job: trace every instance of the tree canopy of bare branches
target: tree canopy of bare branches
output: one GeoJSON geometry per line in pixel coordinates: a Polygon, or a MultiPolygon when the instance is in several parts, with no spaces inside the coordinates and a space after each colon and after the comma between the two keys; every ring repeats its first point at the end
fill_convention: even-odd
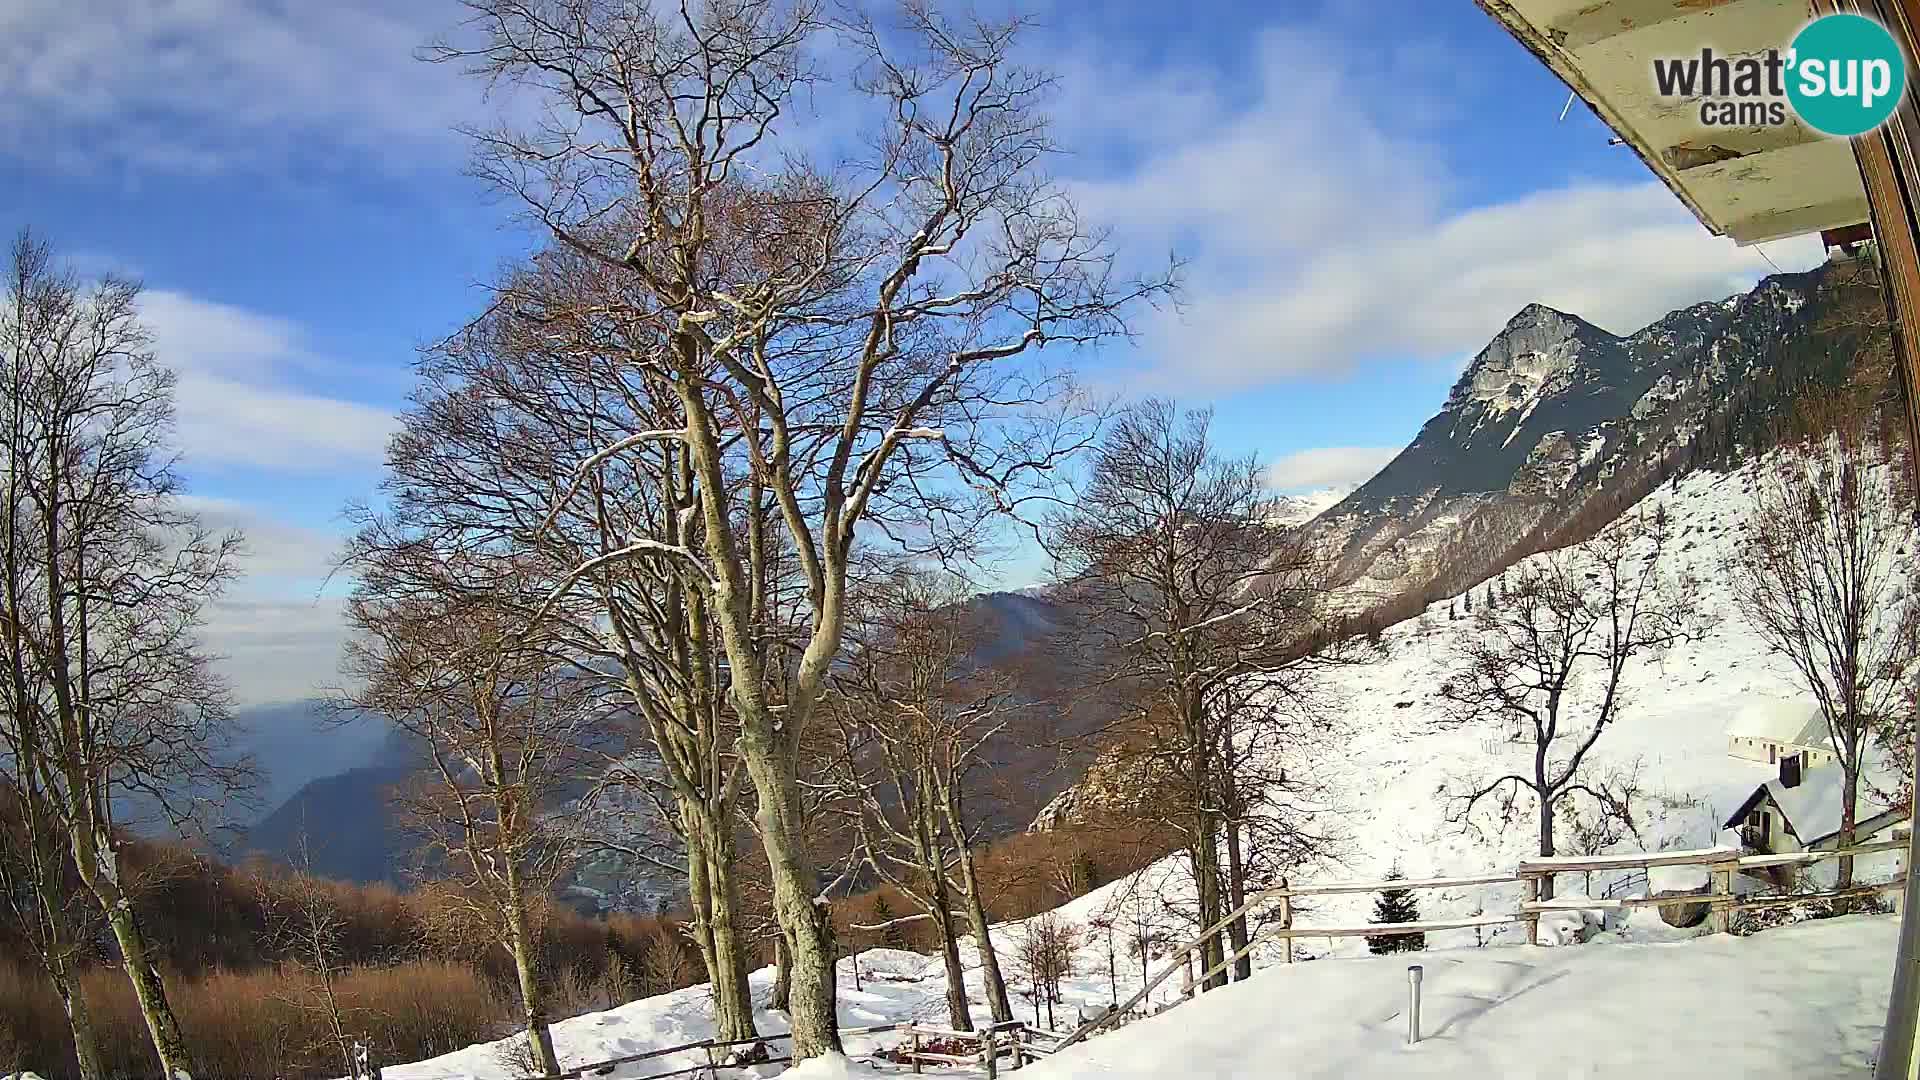
{"type": "Polygon", "coordinates": [[[906,895],[935,923],[948,973],[950,1019],[958,1030],[972,1030],[957,943],[957,919],[964,914],[979,953],[986,990],[995,1023],[1013,1018],[978,879],[967,803],[972,778],[985,764],[985,750],[1006,728],[1019,706],[1013,679],[979,664],[978,624],[965,609],[966,592],[957,580],[908,569],[861,590],[854,642],[834,683],[833,703],[845,748],[836,777],[859,837],[862,857],[874,874],[906,895]]]}
{"type": "Polygon", "coordinates": [[[444,895],[468,901],[462,917],[487,930],[515,964],[532,1062],[545,1076],[558,1073],[544,991],[536,965],[540,909],[576,852],[567,835],[546,825],[542,813],[565,787],[581,778],[597,719],[592,690],[543,647],[544,641],[524,635],[515,614],[469,598],[438,596],[422,590],[404,569],[390,574],[377,562],[362,566],[363,578],[347,607],[356,635],[347,648],[347,668],[362,681],[353,704],[382,716],[415,737],[430,762],[427,777],[402,797],[404,806],[433,861],[465,887],[444,895]]]}
{"type": "Polygon", "coordinates": [[[180,824],[247,781],[247,763],[226,754],[230,699],[198,641],[201,611],[232,575],[240,537],[210,531],[182,505],[170,442],[175,376],[157,362],[138,311],[139,284],[111,277],[90,284],[55,266],[48,246],[23,233],[12,247],[0,336],[6,367],[0,419],[9,512],[0,526],[0,649],[5,655],[3,734],[12,768],[8,781],[21,793],[36,827],[55,825],[62,834],[77,873],[113,932],[164,1073],[172,1077],[189,1069],[179,1030],[122,880],[121,831],[114,813],[136,794],[180,824]]]}
{"type": "MultiPolygon", "coordinates": [[[[1324,718],[1316,706],[1312,671],[1336,656],[1307,644],[1318,626],[1325,579],[1321,560],[1290,530],[1276,524],[1277,505],[1253,459],[1228,459],[1215,450],[1208,412],[1181,412],[1171,401],[1148,400],[1119,414],[1087,466],[1088,478],[1073,507],[1054,517],[1051,542],[1063,596],[1086,612],[1106,680],[1131,684],[1137,706],[1112,731],[1108,754],[1142,791],[1139,812],[1156,816],[1187,851],[1198,893],[1198,923],[1211,927],[1244,902],[1251,863],[1250,830],[1259,828],[1260,858],[1283,868],[1313,858],[1325,848],[1308,819],[1317,807],[1292,784],[1281,750],[1325,736],[1324,718]]],[[[1243,918],[1203,947],[1209,970],[1250,940],[1243,918]]]]}
{"type": "MultiPolygon", "coordinates": [[[[793,978],[792,1011],[796,1058],[836,1049],[830,933],[805,824],[796,759],[848,630],[848,565],[861,538],[918,551],[952,553],[977,541],[981,516],[1021,508],[1085,434],[1063,402],[1067,386],[1027,358],[1038,349],[1125,336],[1129,308],[1166,293],[1169,277],[1133,279],[1118,272],[1106,241],[1044,171],[1055,150],[1042,109],[1052,79],[1014,61],[1018,22],[960,21],[909,3],[896,24],[828,16],[810,0],[719,0],[670,8],[595,0],[469,0],[469,24],[432,54],[537,99],[544,120],[474,132],[476,172],[523,208],[556,245],[604,267],[621,282],[620,299],[568,310],[514,310],[571,342],[595,327],[620,330],[622,363],[674,410],[661,426],[603,432],[601,447],[555,474],[656,442],[683,448],[699,529],[680,543],[648,537],[600,553],[593,561],[673,561],[702,598],[727,665],[727,690],[793,978]],[[857,153],[819,154],[787,132],[809,91],[830,76],[868,133],[857,153]],[[804,598],[793,640],[766,632],[767,567],[790,559],[804,598]],[[767,535],[741,525],[742,485],[765,496],[767,535]]],[[[556,505],[590,495],[564,481],[556,505]]]]}
{"type": "MultiPolygon", "coordinates": [[[[1747,622],[1773,652],[1787,659],[1819,707],[1844,776],[1840,846],[1852,844],[1866,750],[1877,729],[1900,726],[1920,642],[1920,604],[1912,597],[1915,536],[1910,515],[1899,505],[1892,476],[1855,420],[1848,418],[1821,434],[1781,448],[1760,467],[1754,504],[1727,568],[1735,602],[1747,622]]],[[[1851,884],[1852,858],[1840,860],[1839,887],[1851,884]]]]}
{"type": "Polygon", "coordinates": [[[1576,799],[1586,799],[1599,811],[1631,823],[1632,808],[1617,788],[1604,783],[1589,769],[1591,752],[1619,717],[1630,696],[1625,678],[1633,666],[1700,632],[1698,584],[1690,575],[1673,572],[1673,530],[1663,505],[1631,512],[1581,544],[1537,555],[1510,572],[1498,603],[1478,607],[1472,632],[1461,637],[1456,667],[1440,690],[1454,722],[1497,724],[1531,744],[1531,768],[1473,782],[1458,794],[1454,817],[1465,823],[1483,800],[1497,799],[1502,825],[1517,815],[1519,792],[1531,793],[1537,810],[1539,854],[1555,855],[1557,814],[1576,799]]]}

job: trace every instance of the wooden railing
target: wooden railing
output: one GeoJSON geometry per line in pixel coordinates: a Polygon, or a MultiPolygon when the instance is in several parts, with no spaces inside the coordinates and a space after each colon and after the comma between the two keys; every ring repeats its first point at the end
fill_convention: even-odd
{"type": "MultiPolygon", "coordinates": [[[[990,1078],[996,1076],[1002,1058],[1010,1058],[1013,1071],[1054,1052],[1066,1035],[1035,1027],[1016,1020],[994,1024],[977,1031],[968,1032],[909,1022],[840,1029],[841,1037],[896,1033],[908,1038],[893,1052],[918,1074],[924,1064],[980,1066],[990,1078]],[[975,1051],[965,1055],[945,1054],[923,1049],[927,1041],[973,1043],[975,1051]]],[[[555,1080],[576,1080],[609,1074],[620,1066],[700,1051],[707,1060],[677,1069],[649,1074],[640,1080],[651,1080],[692,1075],[717,1076],[722,1069],[789,1062],[790,1056],[769,1056],[733,1061],[721,1052],[736,1048],[790,1042],[792,1034],[783,1032],[751,1039],[727,1041],[700,1040],[573,1066],[555,1075],[555,1080]]]]}
{"type": "MultiPolygon", "coordinates": [[[[1732,890],[1735,873],[1781,866],[1805,866],[1832,859],[1906,848],[1904,831],[1889,839],[1832,850],[1773,855],[1743,855],[1735,848],[1525,859],[1513,871],[1460,877],[1329,883],[1302,887],[1283,886],[1250,894],[1246,902],[1170,954],[1172,960],[1121,1005],[1082,1024],[1058,1043],[1055,1050],[1075,1044],[1102,1029],[1122,1022],[1174,973],[1186,972],[1181,1001],[1264,942],[1301,938],[1386,937],[1526,924],[1526,942],[1538,942],[1540,916],[1557,911],[1608,910],[1679,904],[1707,904],[1712,931],[1727,932],[1735,912],[1780,905],[1868,896],[1904,887],[1904,874],[1891,881],[1818,892],[1740,897],[1732,890]],[[1293,897],[1381,892],[1389,889],[1417,891],[1520,884],[1525,896],[1513,914],[1360,926],[1294,927],[1291,903],[1293,897]],[[1709,891],[1678,896],[1545,898],[1558,875],[1690,865],[1708,868],[1709,891]],[[1243,947],[1194,976],[1192,959],[1231,925],[1278,901],[1279,919],[1253,936],[1243,947]]],[[[1284,958],[1292,962],[1290,944],[1284,958]]]]}

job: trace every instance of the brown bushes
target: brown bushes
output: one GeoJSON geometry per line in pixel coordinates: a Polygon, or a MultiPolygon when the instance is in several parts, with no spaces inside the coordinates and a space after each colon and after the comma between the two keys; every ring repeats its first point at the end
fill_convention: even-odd
{"type": "MultiPolygon", "coordinates": [[[[343,1075],[344,1063],[319,1008],[295,942],[269,930],[316,896],[338,926],[333,962],[342,972],[334,987],[350,1026],[388,1063],[416,1060],[503,1035],[516,1025],[511,958],[484,931],[455,933],[434,913],[449,906],[438,885],[415,892],[307,878],[261,862],[231,867],[174,845],[134,844],[135,904],[164,970],[199,1075],[238,1079],[343,1075]]],[[[560,1017],[610,1007],[643,995],[671,990],[700,978],[700,965],[674,920],[625,915],[596,920],[555,904],[542,906],[540,965],[560,1017]]],[[[54,1080],[76,1074],[67,1021],[52,987],[37,968],[26,966],[18,928],[0,919],[0,1076],[23,1066],[54,1080]]],[[[105,938],[82,981],[95,1015],[103,1061],[111,1076],[141,1076],[153,1072],[144,1024],[105,938]]]]}
{"type": "MultiPolygon", "coordinates": [[[[319,1014],[307,1006],[305,975],[294,967],[237,973],[216,970],[198,979],[176,981],[170,988],[198,1075],[245,1080],[342,1075],[344,1066],[319,1014]]],[[[356,1035],[367,1040],[382,1061],[399,1062],[434,1056],[502,1035],[512,1024],[513,1007],[489,981],[470,969],[437,961],[418,961],[390,967],[356,969],[345,974],[336,987],[356,1035]]],[[[0,964],[0,1073],[28,1067],[51,1080],[77,1076],[64,1013],[50,984],[35,971],[0,964]]],[[[144,1027],[128,982],[117,970],[95,969],[82,982],[94,1015],[104,1067],[113,1076],[144,1076],[154,1069],[144,1027]]]]}
{"type": "MultiPolygon", "coordinates": [[[[1148,865],[1170,852],[1163,839],[1149,824],[1105,821],[1013,835],[984,846],[975,853],[990,920],[996,922],[1023,919],[1042,913],[1148,865]]],[[[852,930],[855,924],[873,925],[880,921],[875,906],[882,901],[893,919],[912,914],[920,910],[902,892],[890,886],[883,886],[834,902],[835,929],[844,947],[868,948],[883,944],[880,932],[852,930]]],[[[897,923],[892,933],[906,948],[929,953],[938,948],[936,931],[929,921],[897,923]]]]}

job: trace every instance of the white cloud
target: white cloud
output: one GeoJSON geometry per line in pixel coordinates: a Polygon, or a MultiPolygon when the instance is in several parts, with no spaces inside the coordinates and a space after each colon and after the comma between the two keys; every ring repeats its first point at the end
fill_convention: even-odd
{"type": "MultiPolygon", "coordinates": [[[[1113,223],[1128,249],[1150,253],[1175,247],[1190,259],[1185,308],[1146,320],[1136,382],[1146,387],[1226,390],[1294,377],[1345,373],[1376,359],[1450,359],[1473,354],[1524,304],[1537,300],[1627,333],[1681,305],[1742,290],[1772,269],[1760,253],[1709,235],[1656,180],[1577,182],[1488,204],[1468,205],[1458,195],[1466,186],[1445,154],[1403,118],[1374,110],[1423,107],[1395,100],[1371,102],[1356,87],[1399,85],[1339,39],[1311,31],[1278,31],[1263,35],[1255,52],[1260,77],[1249,91],[1191,71],[1141,71],[1105,61],[1075,65],[1061,116],[1070,145],[1083,136],[1101,149],[1100,160],[1126,162],[1121,173],[1081,180],[1079,194],[1095,219],[1113,223]]],[[[1820,259],[1812,238],[1770,246],[1768,253],[1783,269],[1804,269],[1820,259]]]]}
{"type": "Polygon", "coordinates": [[[185,495],[179,500],[182,507],[195,513],[207,527],[220,531],[237,530],[245,536],[245,552],[240,568],[247,576],[291,579],[310,589],[330,574],[341,545],[340,535],[285,520],[256,505],[238,500],[198,495],[185,495]]]}
{"type": "Polygon", "coordinates": [[[1399,447],[1324,447],[1302,450],[1286,455],[1268,466],[1266,476],[1269,486],[1281,491],[1310,490],[1356,486],[1371,478],[1399,452],[1399,447]]]}
{"type": "Polygon", "coordinates": [[[307,346],[300,328],[285,320],[167,290],[150,290],[142,296],[142,316],[154,336],[157,357],[179,373],[177,400],[178,439],[190,467],[207,463],[308,471],[328,471],[376,463],[397,423],[390,409],[315,392],[301,385],[301,379],[354,374],[350,367],[320,356],[307,346]]]}
{"type": "Polygon", "coordinates": [[[0,153],[59,168],[89,170],[105,164],[206,174],[236,167],[334,167],[342,145],[359,151],[351,161],[387,170],[454,147],[449,127],[479,107],[477,88],[454,65],[429,65],[414,59],[413,50],[461,22],[462,8],[448,0],[400,4],[368,0],[286,3],[222,0],[131,4],[116,0],[13,0],[0,7],[0,153]]]}
{"type": "Polygon", "coordinates": [[[207,606],[201,637],[209,651],[222,658],[217,665],[241,702],[248,704],[306,698],[340,684],[339,663],[345,636],[342,596],[349,581],[328,579],[341,546],[340,534],[286,520],[270,507],[228,498],[192,495],[181,498],[183,507],[196,513],[207,526],[221,531],[237,529],[245,536],[243,554],[236,564],[241,576],[223,596],[207,606]]]}
{"type": "Polygon", "coordinates": [[[315,696],[343,683],[338,666],[347,634],[340,600],[331,596],[308,599],[260,600],[232,599],[219,601],[209,608],[203,634],[208,649],[226,659],[220,666],[237,698],[245,704],[292,700],[315,696]]]}

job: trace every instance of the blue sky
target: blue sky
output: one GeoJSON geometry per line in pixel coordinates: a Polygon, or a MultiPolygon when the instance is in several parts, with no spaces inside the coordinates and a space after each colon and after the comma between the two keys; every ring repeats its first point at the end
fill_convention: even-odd
{"type": "MultiPolygon", "coordinates": [[[[1057,168],[1126,250],[1147,259],[1175,249],[1190,261],[1184,309],[1146,318],[1139,346],[1079,356],[1086,377],[1123,393],[1162,393],[1216,408],[1223,444],[1273,463],[1275,486],[1294,489],[1361,481],[1439,406],[1462,364],[1525,302],[1540,300],[1624,332],[1684,303],[1741,289],[1770,268],[1758,254],[1710,237],[1580,105],[1559,121],[1565,88],[1470,2],[1164,3],[1040,3],[1030,48],[1061,75],[1059,139],[1075,152],[1057,168]]],[[[345,503],[370,495],[393,412],[404,403],[414,350],[479,310],[479,284],[533,241],[461,171],[467,151],[454,126],[488,117],[479,86],[411,51],[461,18],[454,0],[306,4],[277,0],[13,0],[0,11],[0,227],[35,226],[84,270],[123,269],[143,277],[162,357],[182,370],[180,433],[193,492],[209,516],[247,528],[254,552],[249,575],[213,616],[209,633],[245,700],[297,697],[331,682],[339,637],[337,590],[320,589],[345,503]]],[[[1817,258],[1812,243],[1779,243],[1766,252],[1788,270],[1817,258]]]]}

